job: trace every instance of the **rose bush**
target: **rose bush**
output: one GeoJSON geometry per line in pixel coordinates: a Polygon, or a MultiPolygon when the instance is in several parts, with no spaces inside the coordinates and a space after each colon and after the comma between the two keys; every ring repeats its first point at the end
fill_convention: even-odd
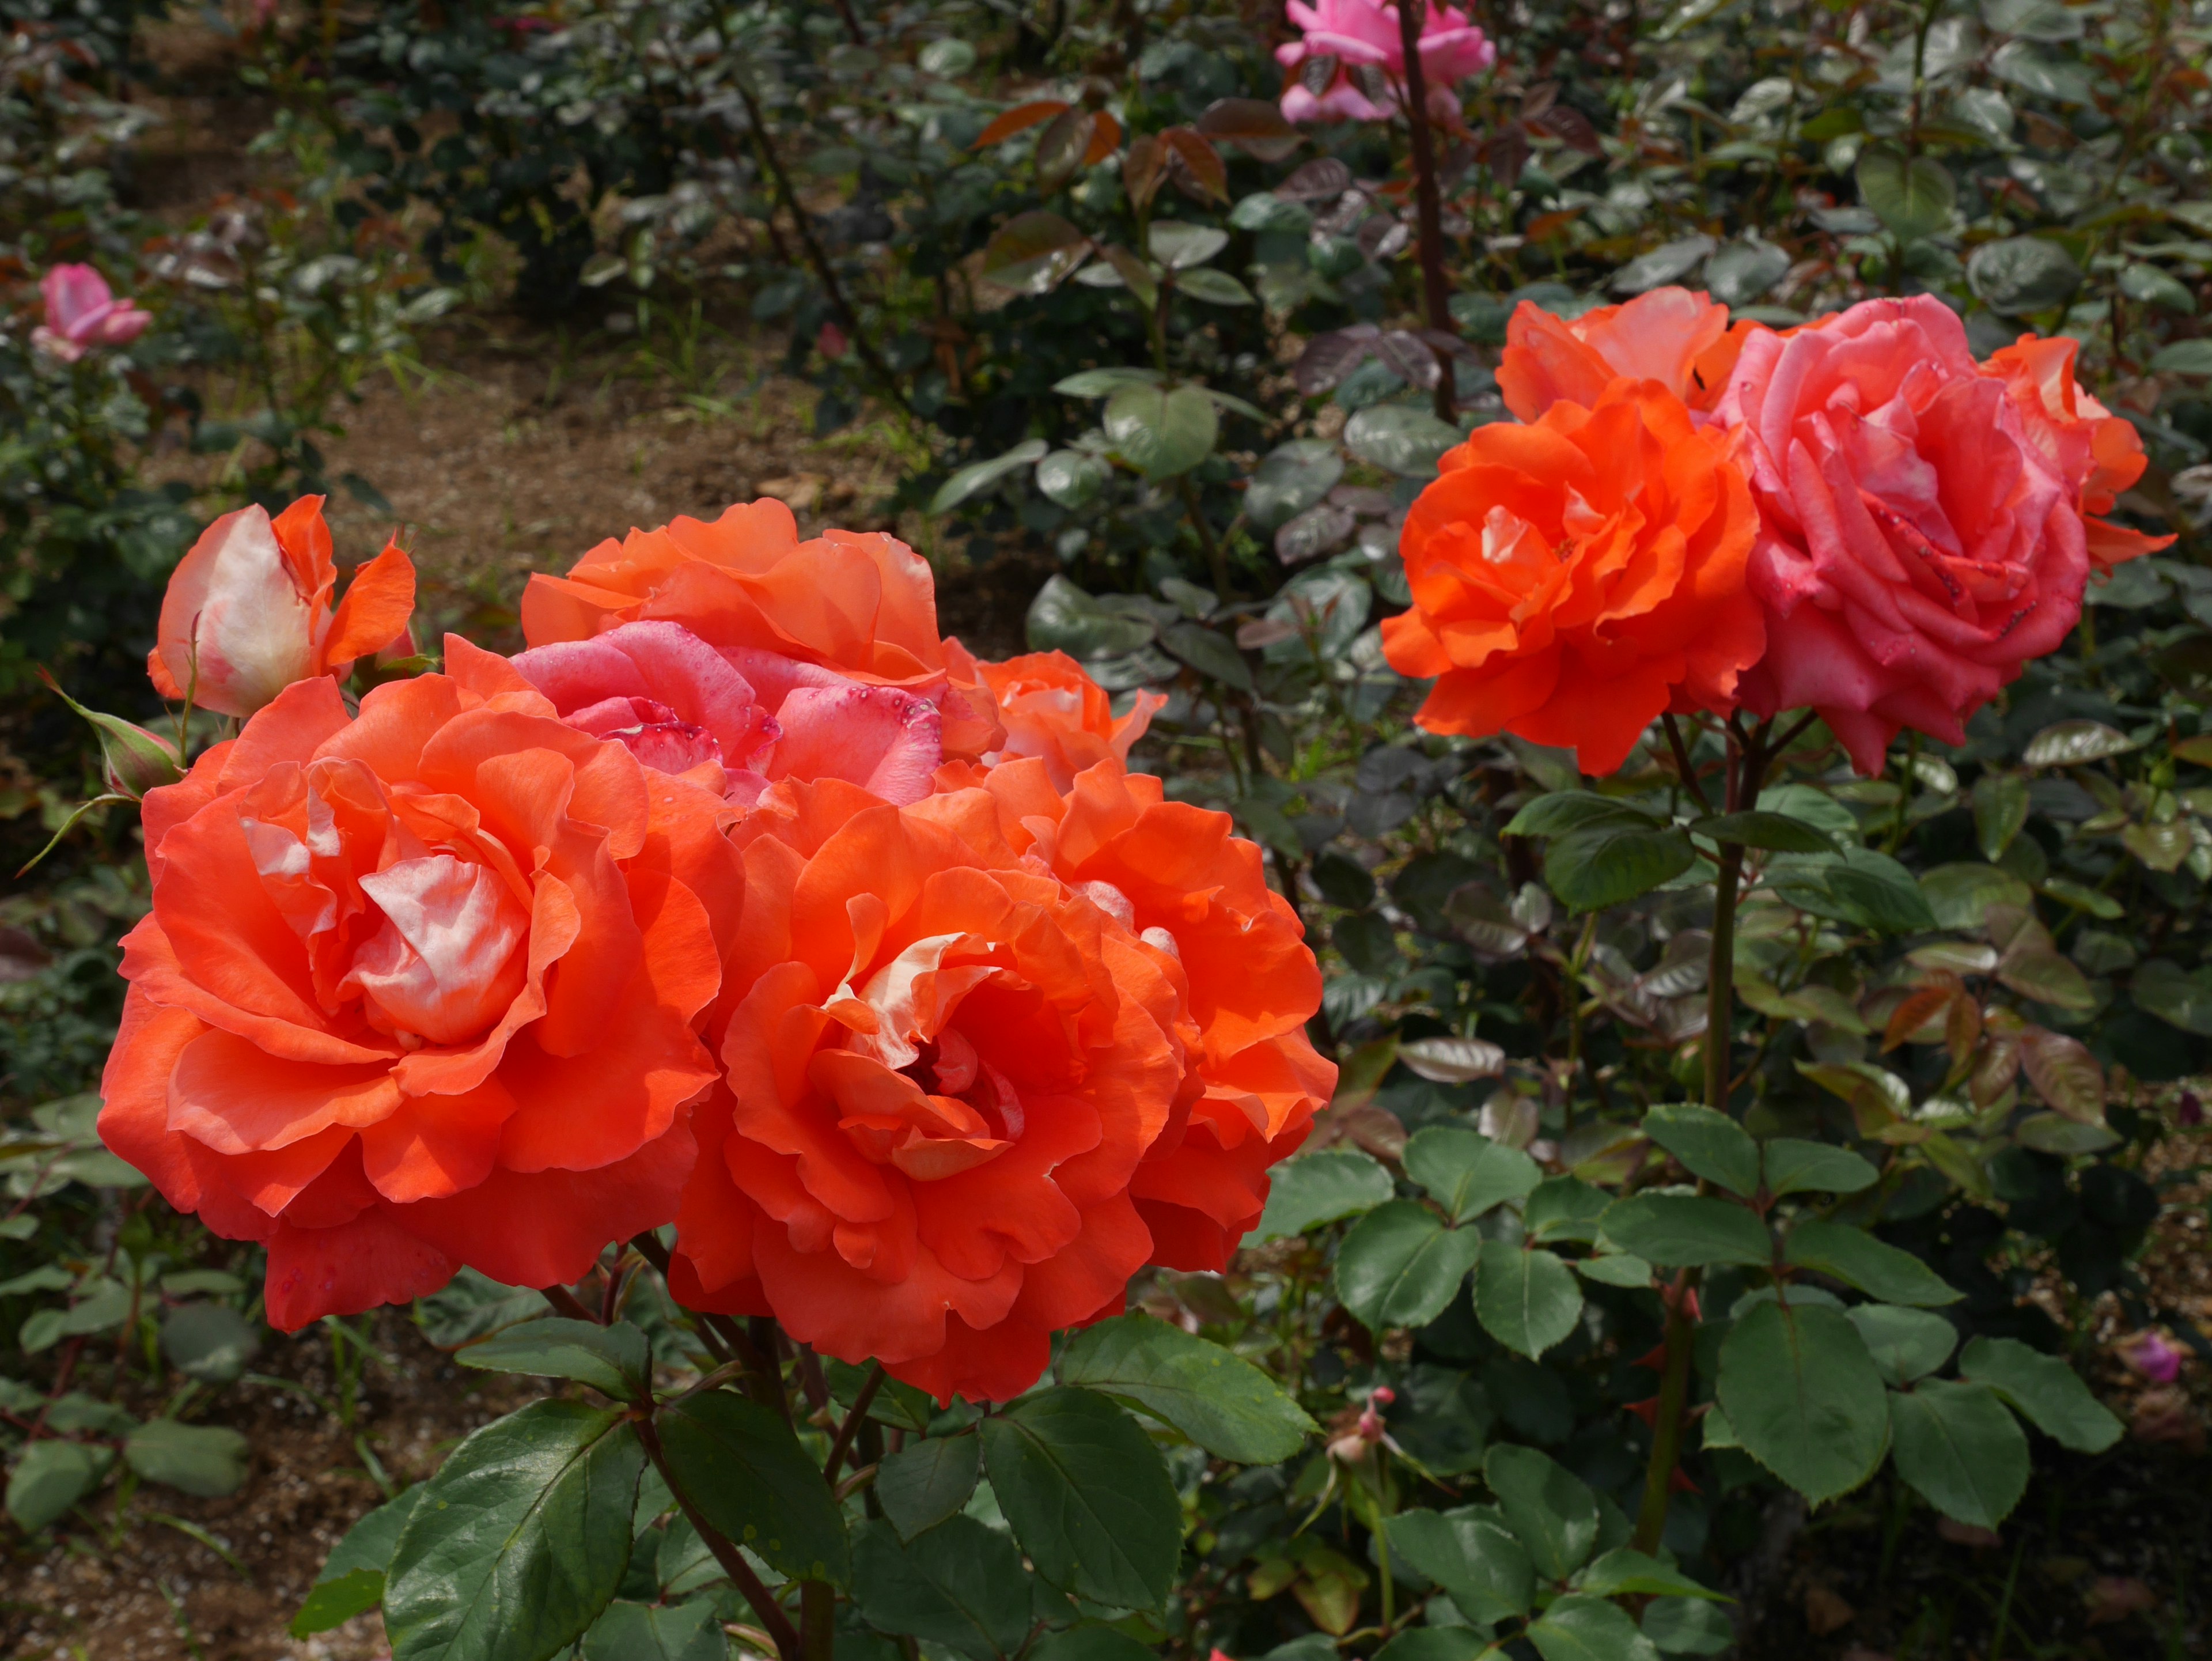
{"type": "Polygon", "coordinates": [[[720,889],[720,797],[643,768],[627,748],[574,729],[501,660],[449,639],[450,671],[375,688],[350,715],[331,678],[300,679],[143,805],[154,905],[125,944],[130,999],[103,1085],[102,1139],[218,1233],[266,1244],[270,1319],[283,1328],[435,1290],[465,1263],[518,1285],[547,1285],[581,1276],[607,1242],[670,1220],[694,1155],[687,1112],[716,1074],[693,1027],[720,986],[716,934],[701,896],[720,889]]]}

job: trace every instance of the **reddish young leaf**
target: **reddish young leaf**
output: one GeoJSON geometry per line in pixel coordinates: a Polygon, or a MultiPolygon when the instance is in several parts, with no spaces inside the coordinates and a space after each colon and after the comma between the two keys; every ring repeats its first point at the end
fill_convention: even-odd
{"type": "Polygon", "coordinates": [[[1031,127],[1066,112],[1071,106],[1064,100],[1048,100],[1032,101],[1012,107],[992,121],[969,148],[975,150],[991,147],[1031,127]]]}
{"type": "Polygon", "coordinates": [[[1191,128],[1177,127],[1168,130],[1160,136],[1170,152],[1173,160],[1202,193],[1224,203],[1228,201],[1226,167],[1218,150],[1209,140],[1191,128]]]}

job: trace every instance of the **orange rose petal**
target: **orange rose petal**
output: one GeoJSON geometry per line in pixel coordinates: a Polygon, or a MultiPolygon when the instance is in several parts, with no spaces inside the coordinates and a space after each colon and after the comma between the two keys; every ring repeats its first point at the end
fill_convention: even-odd
{"type": "Polygon", "coordinates": [[[404,1300],[435,1291],[451,1279],[458,1264],[378,1210],[372,1210],[340,1226],[314,1230],[280,1224],[269,1243],[265,1311],[271,1324],[286,1332],[296,1331],[326,1314],[351,1315],[386,1302],[404,1300]]]}
{"type": "Polygon", "coordinates": [[[390,1117],[362,1130],[360,1140],[365,1175],[385,1199],[398,1203],[448,1196],[477,1187],[489,1176],[501,1149],[501,1129],[516,1109],[515,1098],[501,1079],[492,1079],[471,1092],[458,1095],[410,1098],[390,1117]]]}

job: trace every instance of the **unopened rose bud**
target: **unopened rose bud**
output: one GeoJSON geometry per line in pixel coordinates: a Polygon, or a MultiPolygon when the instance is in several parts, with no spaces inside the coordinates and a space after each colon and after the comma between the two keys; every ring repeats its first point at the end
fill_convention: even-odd
{"type": "Polygon", "coordinates": [[[101,743],[104,779],[110,792],[137,801],[150,790],[175,782],[183,776],[184,761],[174,743],[122,718],[91,710],[70,697],[45,669],[38,672],[45,684],[94,728],[101,743]]]}

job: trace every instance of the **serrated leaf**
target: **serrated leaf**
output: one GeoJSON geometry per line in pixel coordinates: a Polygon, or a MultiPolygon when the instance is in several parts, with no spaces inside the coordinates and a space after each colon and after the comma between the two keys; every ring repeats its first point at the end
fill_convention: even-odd
{"type": "Polygon", "coordinates": [[[2138,1007],[2179,1029],[2199,1036],[2212,1037],[2212,987],[2201,970],[2192,974],[2165,958],[2151,958],[2136,965],[2130,982],[2130,996],[2138,1007]]]}
{"type": "Polygon", "coordinates": [[[1335,444],[1323,440],[1293,440],[1271,451],[1254,473],[1244,496],[1244,511],[1250,522],[1261,532],[1272,532],[1294,517],[1321,502],[1343,476],[1344,461],[1335,444]]]}
{"type": "Polygon", "coordinates": [[[110,1450],[77,1442],[48,1439],[31,1442],[23,1448],[9,1475],[4,1506],[10,1518],[27,1533],[34,1533],[58,1519],[96,1486],[113,1458],[110,1450]]]}
{"type": "Polygon", "coordinates": [[[1601,1235],[1616,1247],[1656,1263],[1674,1266],[1728,1263],[1761,1268],[1771,1266],[1774,1253],[1767,1227],[1746,1208],[1718,1198],[1679,1195],[1643,1194],[1614,1202],[1599,1220],[1601,1235]]]}
{"type": "Polygon", "coordinates": [[[2081,288],[2086,275],[2062,245],[2042,237],[2025,235],[1998,239],[1977,247],[1966,264],[1968,281],[1974,294],[1993,311],[2012,316],[2050,311],[2066,304],[2081,288]]]}
{"type": "Polygon", "coordinates": [[[524,1323],[457,1352],[453,1360],[471,1368],[568,1378],[581,1382],[617,1400],[635,1402],[649,1397],[651,1360],[648,1339],[641,1329],[626,1320],[606,1327],[590,1321],[555,1317],[524,1323]]]}
{"type": "Polygon", "coordinates": [[[227,1427],[185,1424],[166,1417],[146,1421],[130,1433],[124,1444],[124,1458],[140,1476],[202,1497],[221,1497],[234,1493],[246,1481],[251,1449],[245,1436],[227,1427]]]}
{"type": "Polygon", "coordinates": [[[566,1400],[546,1400],[495,1421],[469,1436],[423,1487],[422,1500],[400,1531],[387,1574],[384,1619],[395,1661],[544,1661],[581,1636],[614,1597],[629,1562],[633,1541],[633,1508],[645,1453],[625,1415],[566,1400]]]}
{"type": "Polygon", "coordinates": [[[1469,1221],[1502,1202],[1524,1198],[1542,1178],[1541,1170],[1528,1154],[1458,1126],[1431,1126],[1415,1133],[1406,1144],[1401,1160],[1407,1176],[1419,1183],[1455,1223],[1469,1221]]]}
{"type": "Polygon", "coordinates": [[[1571,1175],[1546,1179],[1529,1193],[1523,1205],[1522,1221],[1528,1238],[1545,1241],[1560,1240],[1594,1243],[1598,1236],[1600,1219],[1613,1202],[1610,1194],[1571,1175]]]}
{"type": "Polygon", "coordinates": [[[1507,1056],[1502,1047],[1481,1039],[1460,1037],[1443,1037],[1410,1040],[1399,1045],[1398,1058],[1415,1074],[1433,1082],[1452,1084],[1465,1083],[1479,1078],[1496,1076],[1504,1071],[1507,1056]]]}
{"type": "Polygon", "coordinates": [[[2030,767],[2073,766],[2084,764],[2135,750],[2138,742],[2105,723],[2084,719],[2060,722],[2043,728],[2030,740],[2023,752],[2023,761],[2030,767]]]}
{"type": "Polygon", "coordinates": [[[1764,811],[1749,811],[1697,819],[1687,827],[1691,832],[1719,842],[1735,842],[1755,849],[1789,853],[1817,854],[1837,851],[1836,839],[1817,826],[1781,813],[1764,811]]]}
{"type": "Polygon", "coordinates": [[[611,1605],[585,1635],[582,1645],[583,1661],[725,1661],[730,1651],[712,1597],[696,1597],[672,1606],[621,1601],[611,1605]]]}
{"type": "Polygon", "coordinates": [[[1167,1596],[1181,1553],[1182,1507],[1158,1450],[1126,1411],[1090,1390],[1061,1386],[1026,1395],[981,1423],[985,1466],[1001,1510],[1026,1555],[1045,1581],[1080,1597],[1120,1609],[1157,1609],[1167,1596]]]}
{"type": "Polygon", "coordinates": [[[1151,479],[1174,477],[1194,468],[1212,453],[1218,434],[1218,416],[1214,404],[1200,388],[1187,385],[1167,390],[1148,386],[1126,386],[1109,397],[1101,422],[1104,434],[1118,455],[1151,479]]]}
{"type": "Polygon", "coordinates": [[[210,1384],[227,1384],[239,1378],[259,1346],[261,1329],[227,1305],[196,1303],[177,1306],[164,1318],[161,1328],[161,1348],[172,1364],[188,1378],[210,1384]]]}
{"type": "Polygon", "coordinates": [[[1986,771],[1976,781],[1971,796],[1978,844],[1985,858],[1994,862],[2001,856],[2026,824],[2029,804],[2028,779],[2021,773],[1986,771]]]}
{"type": "Polygon", "coordinates": [[[1903,1386],[1936,1371],[1948,1360],[1958,1342],[1958,1329],[1944,1317],[1923,1310],[1882,1304],[1865,1304],[1850,1307],[1844,1311],[1861,1335],[1878,1370],[1890,1386],[1903,1386]]]}
{"type": "Polygon", "coordinates": [[[1588,1559],[1598,1539],[1601,1518],[1595,1495],[1583,1481],[1535,1448],[1501,1444],[1491,1449],[1484,1462],[1484,1479],[1495,1494],[1507,1525],[1527,1548],[1536,1573],[1552,1581],[1565,1579],[1588,1559]]]}
{"type": "Polygon", "coordinates": [[[846,1584],[849,1565],[844,1522],[813,1459],[802,1447],[789,1424],[771,1409],[727,1390],[714,1390],[683,1396],[662,1408],[657,1418],[667,1463],[678,1486],[712,1526],[792,1578],[846,1584]]]}
{"type": "Polygon", "coordinates": [[[1589,1596],[1609,1597],[1628,1595],[1688,1597],[1726,1603],[1729,1599],[1645,1554],[1626,1548],[1617,1548],[1599,1556],[1576,1577],[1574,1590],[1589,1596]]]}
{"type": "Polygon", "coordinates": [[[1584,1299],[1574,1274],[1559,1257],[1543,1249],[1494,1238],[1483,1242],[1474,1270],[1474,1306],[1481,1326],[1507,1348],[1534,1360],[1564,1340],[1579,1323],[1584,1299]]]}
{"type": "Polygon", "coordinates": [[[1856,1128],[1861,1136],[1871,1136],[1912,1111],[1910,1088],[1902,1079],[1870,1062],[1802,1062],[1795,1064],[1800,1074],[1844,1100],[1852,1110],[1856,1128]]]}
{"type": "Polygon", "coordinates": [[[1391,1198],[1394,1188],[1389,1171],[1368,1154],[1348,1149],[1328,1149],[1302,1156],[1276,1166],[1272,1173],[1268,1202],[1259,1225],[1247,1239],[1251,1244],[1303,1234],[1327,1223],[1368,1212],[1391,1198]]]}
{"type": "Polygon", "coordinates": [[[1258,302],[1255,295],[1241,281],[1228,273],[1208,268],[1183,271],[1176,281],[1177,291],[1209,304],[1237,307],[1255,306],[1258,302]]]}
{"type": "Polygon", "coordinates": [[[1881,1300],[1915,1307],[1935,1307],[1957,1301],[1964,1295],[1948,1285],[1915,1256],[1878,1240],[1862,1228],[1811,1217],[1797,1222],[1784,1242],[1784,1260],[1790,1264],[1832,1276],[1881,1300]]]}
{"type": "Polygon", "coordinates": [[[1092,248],[1088,237],[1062,216],[1045,210],[1034,210],[1016,216],[991,237],[985,247],[981,273],[988,283],[1019,294],[1040,295],[1050,291],[1081,265],[1092,248]]]}
{"type": "Polygon", "coordinates": [[[1042,439],[1028,439],[997,457],[963,467],[953,473],[937,491],[929,506],[930,514],[941,514],[988,490],[999,481],[1046,456],[1048,447],[1042,439]]]}
{"type": "Polygon", "coordinates": [[[426,1490],[427,1484],[416,1484],[362,1517],[335,1546],[319,1573],[310,1593],[288,1628],[292,1637],[301,1638],[331,1629],[382,1602],[387,1573],[400,1536],[426,1490]]]}
{"type": "Polygon", "coordinates": [[[1941,1512],[1970,1526],[1994,1530],[2015,1506],[2025,1490],[2031,1467],[2027,1439],[1993,1390],[1980,1384],[1927,1378],[1911,1392],[1893,1391],[1890,1397],[1893,1457],[1899,1475],[1941,1512]]]}
{"type": "Polygon", "coordinates": [[[1441,455],[1463,441],[1460,431],[1425,411],[1399,404],[1377,404],[1357,411],[1345,425],[1343,444],[1361,459],[1400,477],[1425,478],[1435,475],[1441,455]]]}
{"type": "Polygon", "coordinates": [[[1218,228],[1188,222],[1158,220],[1150,225],[1148,251],[1152,259],[1171,270],[1183,271],[1202,265],[1228,246],[1229,234],[1218,228]]]}
{"type": "Polygon", "coordinates": [[[1602,1599],[1577,1593],[1560,1597],[1527,1628],[1527,1636],[1544,1661],[1658,1661],[1658,1653],[1631,1616],[1617,1605],[1602,1599]]]}
{"type": "Polygon", "coordinates": [[[1393,1200],[1376,1208],[1348,1231],[1340,1248],[1334,1274],[1338,1294],[1345,1307],[1372,1330],[1425,1324],[1443,1310],[1475,1262],[1482,1240],[1475,1231],[1449,1229],[1419,1204],[1393,1200]]]}
{"type": "Polygon", "coordinates": [[[1864,1158],[1849,1150],[1826,1144],[1791,1138],[1773,1138],[1763,1145],[1764,1177],[1769,1191],[1778,1196],[1796,1192],[1818,1192],[1842,1195],[1857,1192],[1873,1185],[1880,1178],[1876,1168],[1864,1158]]]}
{"type": "Polygon", "coordinates": [[[1760,1153],[1758,1144],[1729,1116],[1708,1106],[1688,1104],[1662,1104],[1646,1114],[1639,1127],[1644,1135],[1670,1153],[1692,1172],[1748,1199],[1757,1192],[1760,1180],[1760,1153]]]}
{"type": "Polygon", "coordinates": [[[1441,1513],[1427,1509],[1410,1509],[1390,1518],[1386,1525],[1390,1548],[1420,1573],[1437,1582],[1468,1619],[1486,1623],[1527,1615],[1534,1591],[1534,1572],[1528,1549],[1489,1507],[1469,1506],[1441,1513]]]}
{"type": "Polygon", "coordinates": [[[1815,1504],[1855,1488],[1875,1472],[1888,1444],[1888,1416],[1885,1387],[1863,1340],[1847,1317],[1832,1308],[1770,1300],[1755,1305],[1735,1323],[1720,1348],[1717,1399],[1744,1450],[1815,1504]]]}
{"type": "Polygon", "coordinates": [[[2097,1400],[2075,1371],[2061,1358],[2045,1355],[2014,1339],[1978,1337],[1969,1342],[1960,1357],[1960,1372],[1962,1378],[1989,1385],[2045,1433],[2068,1448],[2080,1452],[2102,1452],[2120,1438],[2122,1422],[2097,1400]]]}
{"type": "Polygon", "coordinates": [[[1955,200],[1956,186],[1949,173],[1932,157],[1923,155],[1909,158],[1889,148],[1870,148],[1862,154],[1855,170],[1863,200],[1899,241],[1907,243],[1935,234],[1948,225],[1955,200]]]}
{"type": "Polygon", "coordinates": [[[903,1544],[890,1524],[878,1518],[860,1525],[854,1542],[854,1589],[860,1612],[876,1628],[952,1649],[977,1661],[1019,1654],[1033,1625],[1036,1587],[1011,1537],[968,1516],[955,1516],[903,1544]]]}
{"type": "Polygon", "coordinates": [[[975,1491],[981,1469],[981,1442],[974,1434],[921,1438],[883,1459],[873,1488],[885,1514],[903,1540],[908,1541],[961,1511],[975,1491]]]}
{"type": "Polygon", "coordinates": [[[1161,632],[1160,643],[1170,654],[1209,678],[1243,691],[1251,691],[1254,684],[1250,668],[1233,642],[1217,631],[1193,621],[1171,624],[1161,632]]]}
{"type": "Polygon", "coordinates": [[[1544,871],[1547,884],[1556,896],[1578,911],[1595,910],[1633,898],[1681,875],[1695,863],[1696,853],[1687,837],[1676,829],[1651,829],[1623,824],[1601,824],[1558,837],[1547,849],[1544,871]]]}
{"type": "Polygon", "coordinates": [[[1778,897],[1798,910],[1855,927],[1893,933],[1908,933],[1936,927],[1938,920],[1911,873],[1895,859],[1873,849],[1853,846],[1828,855],[1783,856],[1770,867],[1766,879],[1778,897]]]}
{"type": "Polygon", "coordinates": [[[1659,829],[1664,823],[1642,805],[1583,789],[1553,791],[1526,803],[1504,828],[1507,835],[1548,837],[1595,826],[1621,825],[1641,829],[1659,829]]]}
{"type": "Polygon", "coordinates": [[[1269,1464],[1289,1459],[1318,1427],[1284,1389],[1260,1368],[1221,1347],[1144,1313],[1133,1313],[1094,1324],[1069,1337],[1055,1369],[1062,1383],[1133,1399],[1211,1453],[1244,1463],[1269,1464]]]}

